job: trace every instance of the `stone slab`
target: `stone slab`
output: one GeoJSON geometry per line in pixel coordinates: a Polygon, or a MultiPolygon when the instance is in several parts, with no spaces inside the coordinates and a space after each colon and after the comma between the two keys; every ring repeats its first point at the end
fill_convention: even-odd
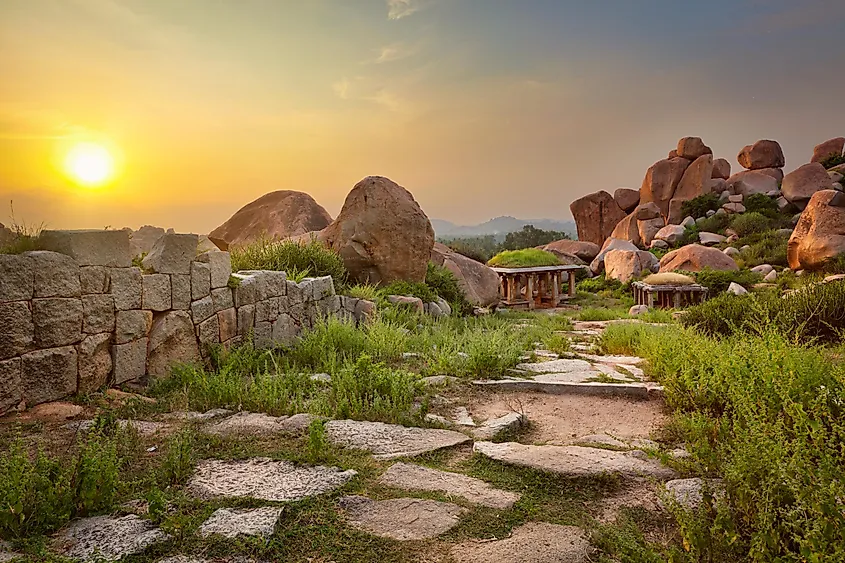
{"type": "Polygon", "coordinates": [[[141,270],[135,267],[129,268],[113,268],[109,270],[109,292],[113,295],[115,302],[115,307],[118,311],[123,310],[140,309],[142,304],[142,275],[141,270]]]}
{"type": "Polygon", "coordinates": [[[83,320],[83,305],[81,299],[65,298],[46,298],[32,300],[32,316],[34,327],[35,344],[40,348],[59,347],[78,343],[82,340],[83,320]]]}
{"type": "Polygon", "coordinates": [[[197,325],[207,320],[215,313],[214,306],[211,296],[209,295],[201,299],[192,302],[190,307],[193,323],[197,325]]]}
{"type": "Polygon", "coordinates": [[[588,354],[579,354],[580,357],[590,361],[613,365],[626,365],[636,366],[646,361],[642,358],[630,356],[616,355],[607,355],[607,356],[588,354]]]}
{"type": "Polygon", "coordinates": [[[124,344],[147,336],[152,326],[153,316],[152,311],[136,310],[125,310],[116,312],[115,335],[115,344],[124,344]]]}
{"type": "Polygon", "coordinates": [[[378,483],[386,486],[408,490],[417,490],[439,492],[452,496],[460,497],[474,504],[502,510],[511,508],[515,502],[519,500],[520,494],[497,489],[482,480],[456,473],[441,471],[413,464],[399,462],[394,464],[378,478],[378,483]]]}
{"type": "Polygon", "coordinates": [[[633,477],[650,477],[666,480],[670,479],[676,474],[672,470],[651,459],[642,459],[641,452],[621,452],[578,446],[525,445],[512,442],[504,443],[476,442],[473,447],[475,452],[500,462],[555,473],[569,477],[590,477],[607,473],[633,477]]]}
{"type": "Polygon", "coordinates": [[[210,272],[210,279],[211,289],[223,288],[227,286],[232,271],[231,266],[231,258],[229,252],[212,250],[199,255],[196,260],[201,263],[208,264],[210,272]]]}
{"type": "Polygon", "coordinates": [[[103,266],[84,266],[79,269],[81,290],[83,295],[88,294],[102,294],[107,292],[109,283],[108,270],[103,266]]]}
{"type": "Polygon", "coordinates": [[[456,563],[586,563],[590,560],[591,548],[590,543],[584,531],[577,527],[552,524],[540,522],[529,522],[513,530],[510,537],[493,541],[471,540],[455,545],[449,553],[456,563]]]}
{"type": "Polygon", "coordinates": [[[70,256],[81,266],[104,266],[120,268],[130,267],[132,263],[132,256],[129,233],[122,230],[46,230],[41,232],[39,239],[39,245],[42,249],[54,251],[70,256]]]}
{"type": "Polygon", "coordinates": [[[291,502],[322,494],[344,486],[358,473],[353,470],[343,471],[336,467],[313,466],[301,466],[285,461],[275,461],[264,457],[236,461],[210,460],[201,461],[188,484],[188,491],[201,498],[234,497],[243,497],[274,502],[291,502]]]}
{"type": "Polygon", "coordinates": [[[173,310],[189,310],[191,305],[192,297],[191,276],[175,274],[170,276],[171,284],[171,305],[173,310]]]}
{"type": "Polygon", "coordinates": [[[263,413],[239,412],[204,428],[204,432],[211,434],[228,436],[242,434],[280,434],[299,435],[305,433],[315,417],[308,414],[299,414],[288,417],[273,417],[263,413]]]}
{"type": "Polygon", "coordinates": [[[34,280],[34,298],[41,298],[56,297],[63,298],[78,298],[82,294],[80,279],[80,269],[78,265],[70,256],[50,251],[34,251],[23,254],[30,259],[33,268],[34,280]]]}
{"type": "Polygon", "coordinates": [[[83,318],[83,332],[87,335],[97,334],[109,332],[113,332],[115,328],[115,316],[114,299],[112,295],[106,294],[93,294],[82,296],[83,318]]]}
{"type": "Polygon", "coordinates": [[[114,380],[116,385],[142,378],[146,373],[146,366],[148,339],[142,338],[129,343],[116,345],[112,346],[114,374],[114,380]]]}
{"type": "Polygon", "coordinates": [[[325,428],[328,439],[336,445],[372,452],[374,458],[383,460],[414,456],[465,443],[471,440],[467,435],[449,430],[407,427],[376,422],[342,420],[326,422],[325,428]]]}
{"type": "Polygon", "coordinates": [[[77,346],[78,360],[78,393],[93,392],[105,386],[109,381],[113,366],[111,349],[112,333],[102,333],[88,336],[77,346]]]}
{"type": "Polygon", "coordinates": [[[34,294],[34,280],[33,265],[30,259],[23,255],[0,254],[0,302],[31,300],[34,294]]]}
{"type": "Polygon", "coordinates": [[[162,274],[190,274],[192,262],[196,256],[199,240],[197,234],[186,234],[168,233],[158,239],[142,262],[145,269],[162,274]]]}
{"type": "Polygon", "coordinates": [[[239,536],[255,536],[269,539],[273,534],[277,523],[283,512],[283,508],[269,507],[263,507],[254,509],[237,509],[221,508],[214,512],[199,528],[199,534],[204,537],[216,535],[233,540],[239,536]]]}
{"type": "Polygon", "coordinates": [[[34,343],[34,330],[33,317],[28,301],[16,301],[12,302],[0,303],[0,343],[0,360],[7,359],[20,355],[30,350],[34,343]]]}
{"type": "Polygon", "coordinates": [[[211,295],[211,278],[210,265],[198,262],[192,262],[190,272],[192,299],[195,300],[203,299],[211,295]]]}
{"type": "Polygon", "coordinates": [[[482,440],[491,440],[500,434],[505,432],[517,430],[527,423],[527,419],[522,413],[512,412],[503,416],[488,420],[483,423],[472,431],[473,436],[477,439],[482,440]]]}
{"type": "Polygon", "coordinates": [[[351,526],[377,536],[400,541],[409,541],[430,539],[446,532],[458,524],[460,516],[468,510],[454,504],[437,501],[409,498],[391,499],[380,501],[374,501],[365,497],[354,495],[341,498],[339,504],[351,526]]]}
{"type": "Polygon", "coordinates": [[[145,274],[142,278],[142,309],[160,312],[170,310],[172,304],[170,276],[165,274],[145,274]]]}
{"type": "Polygon", "coordinates": [[[505,379],[501,380],[481,380],[473,381],[474,385],[493,388],[504,391],[533,391],[551,394],[569,394],[595,396],[618,396],[642,399],[648,399],[658,394],[659,385],[652,388],[648,385],[643,383],[613,383],[558,381],[539,381],[528,379],[505,379]]]}
{"type": "Polygon", "coordinates": [[[63,556],[87,562],[110,561],[117,561],[127,556],[140,554],[150,547],[171,539],[168,535],[156,527],[150,522],[135,515],[128,515],[123,517],[99,516],[74,521],[59,533],[52,548],[63,556]]]}
{"type": "Polygon", "coordinates": [[[21,358],[13,358],[5,361],[0,361],[0,414],[4,413],[18,405],[22,398],[21,375],[21,358]]]}
{"type": "Polygon", "coordinates": [[[78,355],[74,347],[68,346],[35,351],[21,356],[21,379],[23,398],[29,406],[61,399],[77,392],[78,355]]]}
{"type": "Polygon", "coordinates": [[[234,307],[234,302],[232,290],[226,287],[221,288],[212,289],[211,294],[215,312],[217,312],[234,307]]]}
{"type": "Polygon", "coordinates": [[[555,360],[533,363],[523,363],[516,366],[517,370],[534,373],[571,373],[588,372],[593,370],[592,364],[584,360],[574,359],[559,359],[555,360]]]}

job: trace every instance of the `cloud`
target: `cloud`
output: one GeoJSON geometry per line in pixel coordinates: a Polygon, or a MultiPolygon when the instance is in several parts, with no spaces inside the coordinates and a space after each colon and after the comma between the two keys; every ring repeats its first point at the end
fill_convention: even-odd
{"type": "Polygon", "coordinates": [[[419,47],[413,47],[405,45],[404,43],[399,42],[381,47],[378,51],[378,55],[374,62],[378,64],[388,63],[409,57],[415,54],[419,51],[419,47]]]}
{"type": "Polygon", "coordinates": [[[388,14],[388,18],[391,20],[397,20],[412,15],[421,9],[421,4],[419,0],[387,0],[388,14]]]}
{"type": "Polygon", "coordinates": [[[332,84],[332,88],[336,95],[340,98],[345,100],[348,99],[350,83],[351,82],[345,77],[339,81],[332,84]]]}

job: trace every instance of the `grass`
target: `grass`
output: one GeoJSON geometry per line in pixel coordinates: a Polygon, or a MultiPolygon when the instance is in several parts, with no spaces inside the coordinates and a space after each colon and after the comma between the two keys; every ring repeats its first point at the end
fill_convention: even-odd
{"type": "Polygon", "coordinates": [[[487,265],[492,267],[515,268],[522,268],[560,265],[560,262],[556,256],[549,252],[534,248],[529,248],[521,250],[504,251],[491,258],[487,265]]]}
{"type": "Polygon", "coordinates": [[[4,239],[0,236],[0,254],[20,254],[25,252],[39,250],[38,238],[45,225],[32,225],[25,222],[19,222],[15,217],[13,204],[10,202],[10,224],[6,227],[12,235],[4,239]]]}
{"type": "Polygon", "coordinates": [[[236,272],[243,270],[270,270],[287,272],[290,279],[294,280],[309,277],[331,276],[337,289],[345,288],[348,278],[348,273],[339,255],[325,247],[319,241],[299,242],[288,240],[277,240],[262,238],[246,246],[231,249],[232,270],[236,272]]]}
{"type": "Polygon", "coordinates": [[[828,350],[797,345],[790,336],[767,330],[757,335],[741,334],[718,340],[689,329],[668,328],[658,329],[642,325],[614,325],[606,330],[600,342],[606,353],[634,353],[648,360],[650,375],[663,384],[667,404],[675,411],[673,424],[692,453],[691,465],[700,475],[724,477],[728,492],[726,500],[715,502],[700,513],[678,512],[679,526],[688,561],[837,561],[845,558],[845,513],[841,510],[845,487],[841,477],[845,461],[841,445],[845,439],[845,365],[832,361],[828,350]]]}

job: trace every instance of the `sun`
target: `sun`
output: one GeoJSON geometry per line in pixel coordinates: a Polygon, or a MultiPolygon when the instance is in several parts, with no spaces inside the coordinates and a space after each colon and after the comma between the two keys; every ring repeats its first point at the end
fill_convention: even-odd
{"type": "Polygon", "coordinates": [[[66,155],[64,163],[66,172],[70,178],[80,185],[87,187],[98,187],[104,185],[114,177],[115,159],[106,147],[100,144],[88,142],[83,142],[73,146],[66,155]]]}

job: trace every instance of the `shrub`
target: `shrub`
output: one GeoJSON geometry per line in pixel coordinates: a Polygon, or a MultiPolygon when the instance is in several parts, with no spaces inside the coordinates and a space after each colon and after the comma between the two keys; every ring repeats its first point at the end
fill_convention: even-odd
{"type": "Polygon", "coordinates": [[[233,271],[248,270],[271,270],[288,272],[289,278],[331,276],[338,290],[347,284],[348,273],[340,256],[317,241],[301,242],[290,240],[274,240],[262,238],[246,246],[232,249],[231,254],[233,271]]]}
{"type": "Polygon", "coordinates": [[[468,302],[465,292],[461,287],[458,278],[449,270],[444,267],[438,266],[433,263],[429,262],[426,277],[426,285],[440,297],[446,300],[452,308],[454,313],[462,315],[471,313],[473,309],[472,305],[468,302]]]}
{"type": "Polygon", "coordinates": [[[712,232],[716,233],[723,232],[728,226],[731,220],[731,216],[725,213],[721,214],[718,213],[706,219],[697,224],[696,230],[699,231],[712,232]]]}
{"type": "Polygon", "coordinates": [[[706,269],[692,274],[698,284],[705,286],[710,290],[710,294],[713,295],[726,291],[731,283],[736,283],[744,287],[748,287],[761,281],[762,277],[748,270],[728,271],[706,269]]]}
{"type": "Polygon", "coordinates": [[[621,288],[623,284],[617,280],[607,279],[603,272],[601,275],[580,281],[576,286],[577,290],[592,293],[598,293],[602,291],[615,291],[621,288]]]}
{"type": "Polygon", "coordinates": [[[527,249],[545,245],[552,242],[570,238],[567,233],[555,231],[549,231],[537,228],[532,225],[525,225],[521,231],[507,233],[506,237],[501,246],[501,250],[514,250],[527,249]]]}
{"type": "Polygon", "coordinates": [[[722,294],[690,308],[685,313],[681,318],[681,322],[684,326],[691,327],[709,336],[724,336],[732,334],[736,331],[744,332],[760,328],[760,318],[757,297],[751,294],[740,296],[735,296],[731,294],[722,294]]]}
{"type": "Polygon", "coordinates": [[[764,194],[754,194],[745,198],[744,199],[743,203],[748,213],[758,213],[770,218],[776,218],[779,214],[779,210],[776,201],[770,197],[764,194]]]}
{"type": "Polygon", "coordinates": [[[756,233],[761,233],[770,230],[772,223],[771,219],[760,213],[756,212],[749,212],[735,215],[731,218],[730,227],[741,237],[756,233]]]}
{"type": "Polygon", "coordinates": [[[425,303],[436,301],[437,296],[433,290],[425,283],[402,281],[394,281],[380,289],[380,293],[385,296],[392,295],[415,297],[419,298],[425,303]]]}
{"type": "Polygon", "coordinates": [[[492,258],[488,263],[489,266],[509,268],[536,267],[560,265],[560,262],[554,254],[543,250],[532,248],[527,249],[510,251],[503,251],[492,258]]]}
{"type": "Polygon", "coordinates": [[[707,212],[711,210],[715,211],[720,207],[718,194],[706,194],[682,203],[681,214],[685,217],[689,216],[696,218],[705,217],[707,212]]]}
{"type": "Polygon", "coordinates": [[[821,162],[825,169],[829,169],[842,164],[845,164],[845,155],[840,155],[832,154],[821,162]]]}
{"type": "Polygon", "coordinates": [[[746,267],[751,267],[763,264],[769,264],[775,266],[788,266],[787,249],[789,234],[781,233],[775,230],[771,230],[760,233],[754,233],[740,239],[735,245],[741,247],[747,245],[751,248],[742,251],[737,262],[746,267]]]}
{"type": "Polygon", "coordinates": [[[380,298],[378,286],[370,284],[357,284],[347,288],[344,292],[344,294],[350,297],[376,302],[380,298]]]}

